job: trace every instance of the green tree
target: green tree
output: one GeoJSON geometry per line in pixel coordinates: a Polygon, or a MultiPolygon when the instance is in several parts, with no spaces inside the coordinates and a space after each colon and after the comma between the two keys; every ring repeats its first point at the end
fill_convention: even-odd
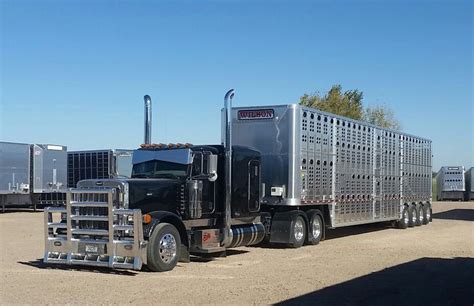
{"type": "Polygon", "coordinates": [[[343,93],[341,85],[333,85],[326,95],[321,96],[319,93],[309,94],[304,94],[300,99],[300,104],[306,106],[312,107],[327,112],[351,118],[357,120],[362,120],[381,127],[396,129],[396,130],[400,129],[400,124],[395,118],[393,110],[386,106],[382,106],[364,107],[363,102],[363,92],[358,90],[348,90],[343,93]]]}
{"type": "Polygon", "coordinates": [[[363,93],[357,90],[348,90],[343,93],[341,85],[334,85],[325,96],[321,96],[320,94],[316,93],[310,95],[304,94],[300,99],[300,104],[343,116],[359,120],[363,119],[364,114],[362,102],[363,97],[363,93]]]}
{"type": "Polygon", "coordinates": [[[375,106],[366,108],[364,114],[364,121],[381,127],[388,128],[396,130],[400,130],[400,123],[395,118],[394,113],[392,109],[385,105],[379,105],[375,106]]]}

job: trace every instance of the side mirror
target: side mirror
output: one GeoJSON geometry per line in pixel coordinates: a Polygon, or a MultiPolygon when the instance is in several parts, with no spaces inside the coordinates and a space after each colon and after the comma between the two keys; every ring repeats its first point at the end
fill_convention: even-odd
{"type": "Polygon", "coordinates": [[[213,182],[214,181],[217,179],[217,172],[218,156],[216,155],[211,154],[207,155],[207,172],[209,181],[213,182]]]}

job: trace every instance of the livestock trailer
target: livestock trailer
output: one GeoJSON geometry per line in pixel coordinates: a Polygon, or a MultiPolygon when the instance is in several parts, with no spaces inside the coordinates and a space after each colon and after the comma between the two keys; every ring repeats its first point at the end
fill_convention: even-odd
{"type": "MultiPolygon", "coordinates": [[[[375,222],[392,221],[400,228],[419,226],[431,222],[431,140],[294,104],[231,108],[233,93],[231,89],[225,96],[225,107],[222,113],[222,143],[206,145],[176,144],[145,144],[133,153],[133,169],[131,178],[99,179],[82,180],[68,194],[66,208],[45,211],[45,245],[44,262],[49,263],[90,265],[117,268],[140,269],[144,263],[153,271],[167,271],[173,269],[179,261],[190,261],[190,253],[199,256],[222,256],[228,248],[257,244],[264,240],[297,248],[304,244],[315,245],[322,241],[326,229],[375,222]],[[61,214],[64,218],[61,223],[54,222],[53,214],[61,214]]],[[[149,104],[149,96],[145,96],[145,118],[149,104]]],[[[147,120],[145,124],[146,132],[150,127],[147,120]]]]}
{"type": "Polygon", "coordinates": [[[466,187],[465,198],[467,201],[474,200],[474,167],[471,167],[470,169],[465,172],[465,179],[466,187]]]}
{"type": "Polygon", "coordinates": [[[125,178],[131,176],[133,150],[115,149],[106,149],[104,150],[69,151],[67,165],[68,173],[68,187],[75,187],[80,180],[89,179],[125,178]]]}
{"type": "Polygon", "coordinates": [[[455,200],[462,201],[464,198],[464,194],[466,189],[465,181],[464,166],[443,166],[439,171],[436,177],[437,187],[437,201],[450,200],[455,200]]]}
{"type": "Polygon", "coordinates": [[[332,228],[357,224],[401,219],[400,218],[406,204],[429,205],[431,201],[431,141],[427,139],[373,125],[298,105],[276,105],[272,106],[242,107],[233,109],[232,115],[233,135],[233,144],[251,147],[259,151],[261,155],[262,204],[268,208],[279,210],[300,209],[306,207],[324,207],[327,215],[326,224],[332,228]]]}
{"type": "Polygon", "coordinates": [[[0,184],[1,204],[3,211],[6,206],[28,206],[47,205],[57,205],[64,204],[65,200],[66,184],[66,168],[67,150],[66,146],[46,144],[24,144],[18,143],[0,142],[0,184]]]}

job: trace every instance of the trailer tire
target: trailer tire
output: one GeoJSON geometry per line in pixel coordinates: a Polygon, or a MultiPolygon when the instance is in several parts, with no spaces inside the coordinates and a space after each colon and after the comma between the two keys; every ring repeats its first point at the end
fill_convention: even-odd
{"type": "Polygon", "coordinates": [[[180,257],[180,251],[181,241],[179,232],[174,226],[168,223],[159,223],[153,230],[148,243],[147,254],[147,265],[153,272],[163,272],[172,270],[176,265],[180,257]]]}
{"type": "Polygon", "coordinates": [[[302,215],[297,215],[291,223],[291,235],[292,233],[291,241],[288,245],[289,247],[294,248],[299,248],[305,243],[307,230],[306,229],[306,223],[302,215]]]}
{"type": "Polygon", "coordinates": [[[422,208],[423,219],[422,224],[424,225],[429,224],[430,221],[429,218],[431,215],[429,211],[430,209],[429,205],[425,204],[424,206],[423,204],[421,210],[422,208]]]}
{"type": "Polygon", "coordinates": [[[405,205],[403,210],[402,213],[402,217],[401,219],[397,221],[397,227],[400,229],[406,229],[409,225],[409,219],[410,221],[409,214],[409,210],[407,206],[405,205]]]}
{"type": "Polygon", "coordinates": [[[319,210],[315,210],[313,211],[308,211],[307,213],[307,217],[309,221],[308,229],[307,234],[306,244],[311,245],[317,245],[321,240],[323,236],[324,230],[324,223],[319,210]]]}
{"type": "Polygon", "coordinates": [[[412,204],[408,206],[408,212],[409,218],[408,227],[413,227],[417,225],[417,219],[418,221],[417,215],[417,211],[416,206],[412,204]]]}
{"type": "Polygon", "coordinates": [[[432,222],[432,208],[431,203],[428,203],[427,206],[427,220],[430,222],[432,222]]]}
{"type": "Polygon", "coordinates": [[[416,221],[415,226],[421,226],[423,223],[423,212],[422,205],[420,204],[414,204],[415,209],[416,213],[416,221]]]}

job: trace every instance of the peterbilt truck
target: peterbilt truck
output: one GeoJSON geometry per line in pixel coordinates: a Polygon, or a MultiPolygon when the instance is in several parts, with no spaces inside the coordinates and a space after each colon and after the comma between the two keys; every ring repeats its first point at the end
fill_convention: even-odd
{"type": "Polygon", "coordinates": [[[173,269],[178,261],[188,262],[191,256],[225,256],[226,249],[266,242],[296,248],[305,244],[314,245],[323,240],[327,229],[376,222],[392,222],[402,229],[429,223],[431,219],[431,140],[421,138],[295,104],[231,108],[234,91],[230,90],[225,96],[222,114],[222,140],[220,145],[150,144],[151,100],[145,95],[145,143],[134,152],[132,176],[128,179],[83,180],[67,193],[66,208],[49,208],[45,210],[45,246],[44,263],[77,264],[117,268],[140,269],[145,264],[153,271],[167,271],[173,269]]]}

